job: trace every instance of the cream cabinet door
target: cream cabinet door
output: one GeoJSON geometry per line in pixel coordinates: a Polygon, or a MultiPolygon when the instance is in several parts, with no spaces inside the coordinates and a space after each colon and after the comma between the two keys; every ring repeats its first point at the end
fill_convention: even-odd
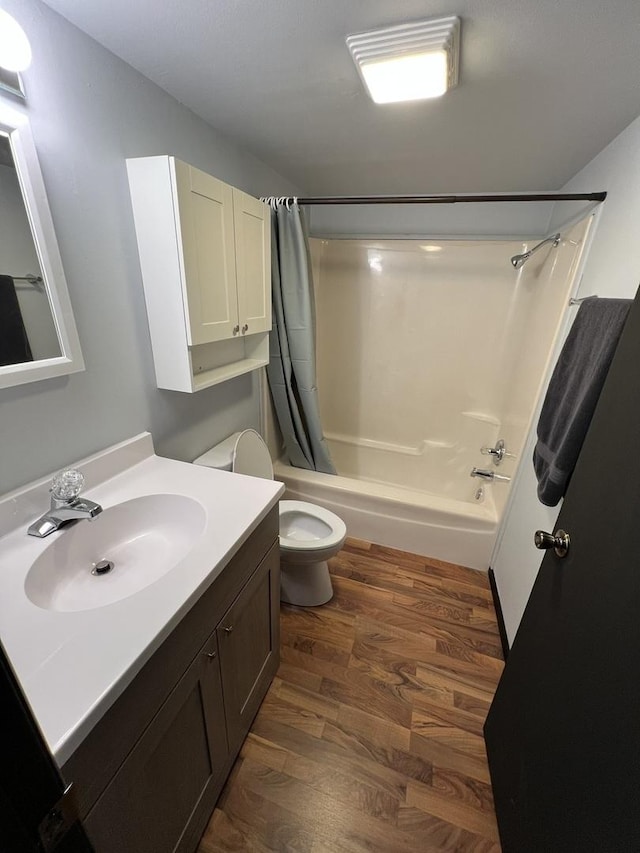
{"type": "Polygon", "coordinates": [[[241,334],[250,334],[271,330],[271,245],[270,210],[267,205],[243,192],[234,188],[233,195],[238,313],[241,334]]]}
{"type": "Polygon", "coordinates": [[[178,210],[178,247],[182,255],[184,296],[188,309],[188,344],[195,345],[227,339],[238,333],[239,320],[236,293],[236,268],[234,238],[233,190],[230,186],[205,173],[175,159],[175,175],[178,210]]]}

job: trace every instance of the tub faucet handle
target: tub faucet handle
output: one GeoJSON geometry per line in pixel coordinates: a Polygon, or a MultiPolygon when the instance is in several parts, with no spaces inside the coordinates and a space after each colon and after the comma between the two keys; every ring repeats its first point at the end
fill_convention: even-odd
{"type": "Polygon", "coordinates": [[[487,446],[481,447],[481,452],[482,454],[491,456],[495,465],[498,466],[504,458],[515,458],[515,455],[507,451],[505,443],[503,439],[499,439],[496,443],[495,447],[491,447],[487,446]]]}

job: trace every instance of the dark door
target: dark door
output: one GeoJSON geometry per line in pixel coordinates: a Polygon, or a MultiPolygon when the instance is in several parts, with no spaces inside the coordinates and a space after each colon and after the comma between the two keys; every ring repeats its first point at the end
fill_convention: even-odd
{"type": "Polygon", "coordinates": [[[91,853],[92,849],[82,827],[75,817],[71,795],[64,796],[64,786],[59,772],[36,724],[1,644],[0,645],[0,701],[3,743],[0,776],[0,850],[4,853],[47,853],[54,850],[58,853],[91,853]]]}
{"type": "Polygon", "coordinates": [[[555,528],[569,532],[572,546],[564,559],[549,551],[544,558],[485,725],[485,737],[504,853],[640,851],[640,304],[636,296],[555,528]]]}

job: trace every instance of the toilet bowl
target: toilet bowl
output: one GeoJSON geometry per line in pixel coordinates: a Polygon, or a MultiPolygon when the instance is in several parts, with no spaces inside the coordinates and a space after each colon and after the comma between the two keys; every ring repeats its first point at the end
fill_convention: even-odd
{"type": "MultiPolygon", "coordinates": [[[[342,519],[327,509],[307,502],[283,500],[279,505],[280,522],[279,535],[281,562],[281,601],[301,606],[316,606],[326,603],[331,599],[333,592],[327,561],[341,549],[346,537],[346,527],[342,519]]],[[[268,449],[259,434],[255,430],[249,429],[230,436],[195,460],[194,464],[202,465],[268,479],[274,479],[273,468],[268,449]]]]}

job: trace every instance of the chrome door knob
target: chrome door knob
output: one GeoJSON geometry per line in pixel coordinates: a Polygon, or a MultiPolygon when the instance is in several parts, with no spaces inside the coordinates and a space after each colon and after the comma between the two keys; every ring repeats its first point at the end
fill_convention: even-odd
{"type": "Polygon", "coordinates": [[[569,551],[570,543],[570,537],[568,533],[563,530],[559,529],[553,534],[540,530],[536,531],[534,537],[534,542],[536,549],[545,550],[553,549],[557,556],[561,558],[565,557],[569,551]]]}

